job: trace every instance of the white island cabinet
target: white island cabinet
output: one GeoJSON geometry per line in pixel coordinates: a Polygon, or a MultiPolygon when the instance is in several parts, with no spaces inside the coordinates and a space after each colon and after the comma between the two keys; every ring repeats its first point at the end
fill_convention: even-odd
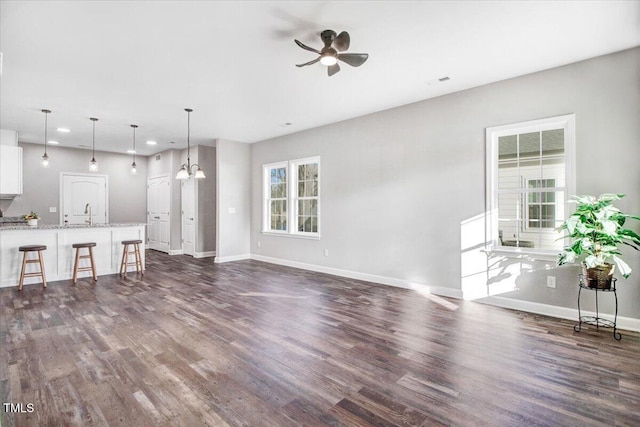
{"type": "MultiPolygon", "coordinates": [[[[47,249],[43,254],[47,282],[71,279],[73,270],[75,251],[72,247],[73,243],[95,242],[94,255],[98,276],[118,273],[123,250],[122,240],[140,239],[145,243],[145,224],[121,224],[71,225],[66,226],[48,225],[32,227],[21,225],[0,226],[0,287],[8,287],[17,286],[19,278],[23,253],[18,250],[19,246],[39,244],[46,245],[47,249]]],[[[24,284],[41,283],[40,278],[26,278],[24,284]]],[[[91,271],[79,273],[80,278],[91,276],[91,271]]],[[[36,268],[34,264],[28,264],[28,272],[36,268]]],[[[144,266],[144,251],[140,251],[142,256],[144,266]]],[[[128,269],[135,270],[135,266],[128,269]]],[[[84,262],[89,260],[80,260],[84,262]]]]}

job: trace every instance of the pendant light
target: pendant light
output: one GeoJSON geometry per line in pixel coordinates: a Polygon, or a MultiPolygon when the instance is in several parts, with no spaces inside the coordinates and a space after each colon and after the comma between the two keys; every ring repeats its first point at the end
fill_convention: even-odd
{"type": "Polygon", "coordinates": [[[42,157],[42,167],[47,168],[49,167],[49,157],[47,153],[47,128],[48,120],[47,122],[48,114],[52,112],[51,111],[47,109],[43,109],[41,110],[45,115],[44,140],[44,154],[42,157]]]}
{"type": "Polygon", "coordinates": [[[93,172],[97,172],[98,170],[98,165],[96,160],[95,159],[95,122],[98,121],[98,118],[90,118],[90,119],[93,123],[93,135],[92,154],[92,158],[90,162],[89,171],[93,172]]]}
{"type": "Polygon", "coordinates": [[[185,110],[188,114],[188,125],[187,144],[188,144],[187,151],[187,163],[183,163],[180,168],[176,176],[176,179],[190,179],[192,175],[192,168],[195,167],[197,168],[193,178],[198,179],[206,178],[204,173],[198,164],[191,165],[190,160],[190,113],[194,110],[187,108],[185,110]]]}
{"type": "Polygon", "coordinates": [[[135,160],[136,158],[136,152],[135,135],[136,129],[138,126],[134,124],[129,125],[133,128],[133,162],[132,162],[130,171],[134,176],[137,172],[137,169],[135,160]]]}

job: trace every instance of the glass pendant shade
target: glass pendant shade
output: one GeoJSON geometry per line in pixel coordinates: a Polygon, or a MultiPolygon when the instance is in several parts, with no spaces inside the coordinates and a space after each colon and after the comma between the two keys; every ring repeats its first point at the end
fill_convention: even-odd
{"type": "Polygon", "coordinates": [[[194,178],[197,179],[201,179],[206,178],[205,174],[204,173],[198,165],[198,168],[195,173],[194,178]]]}
{"type": "Polygon", "coordinates": [[[188,172],[186,164],[183,164],[180,169],[176,175],[176,179],[188,179],[189,177],[189,172],[188,172]]]}
{"type": "Polygon", "coordinates": [[[136,173],[137,175],[137,169],[135,161],[131,164],[131,171],[130,169],[131,174],[135,175],[136,173]]]}
{"type": "Polygon", "coordinates": [[[45,153],[42,157],[42,167],[47,168],[49,167],[49,156],[45,153]]]}
{"type": "Polygon", "coordinates": [[[98,170],[98,164],[94,157],[90,160],[89,171],[93,172],[97,172],[98,170]]]}

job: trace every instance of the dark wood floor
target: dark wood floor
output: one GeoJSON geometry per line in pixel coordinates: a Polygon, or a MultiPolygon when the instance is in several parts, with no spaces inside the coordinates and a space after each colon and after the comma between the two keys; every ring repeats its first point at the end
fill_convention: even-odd
{"type": "Polygon", "coordinates": [[[208,425],[263,426],[369,425],[427,426],[450,425],[475,426],[640,426],[640,335],[623,331],[622,342],[614,341],[609,330],[597,332],[587,329],[575,334],[570,322],[358,281],[251,261],[214,265],[211,259],[195,259],[147,251],[147,272],[143,279],[131,273],[125,281],[117,276],[101,276],[97,286],[82,278],[74,288],[69,281],[54,282],[44,291],[37,285],[26,286],[21,294],[15,289],[0,289],[0,381],[2,401],[23,405],[24,414],[2,411],[2,426],[94,426],[195,426],[208,425]]]}

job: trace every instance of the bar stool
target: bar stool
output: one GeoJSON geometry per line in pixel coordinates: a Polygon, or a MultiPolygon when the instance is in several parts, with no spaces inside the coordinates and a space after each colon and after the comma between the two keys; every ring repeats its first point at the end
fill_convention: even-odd
{"type": "Polygon", "coordinates": [[[89,242],[85,243],[78,243],[72,244],[72,248],[76,249],[73,276],[73,284],[75,285],[77,281],[77,273],[80,271],[92,271],[92,276],[94,281],[97,282],[97,276],[94,258],[92,248],[96,246],[96,242],[89,242]],[[90,266],[79,267],[79,261],[82,259],[87,259],[87,257],[90,261],[90,266]],[[80,249],[84,248],[88,249],[88,255],[80,255],[80,249]]]}
{"type": "Polygon", "coordinates": [[[47,246],[43,245],[25,245],[18,248],[20,252],[23,252],[23,258],[22,265],[19,282],[18,291],[22,291],[24,279],[26,277],[35,277],[37,276],[42,278],[43,288],[47,288],[44,265],[42,255],[42,251],[47,249],[47,246]],[[26,264],[30,263],[39,263],[40,267],[40,272],[25,273],[26,265],[26,264]],[[27,255],[31,252],[38,252],[38,259],[27,259],[27,255]]]}
{"type": "Polygon", "coordinates": [[[139,246],[142,242],[142,240],[126,240],[121,242],[124,246],[123,254],[120,271],[120,274],[126,276],[128,266],[132,265],[136,265],[136,271],[144,275],[144,269],[140,253],[139,246]],[[130,262],[129,259],[130,254],[135,256],[135,261],[130,262]],[[131,244],[134,247],[132,252],[129,252],[129,247],[131,244]]]}

